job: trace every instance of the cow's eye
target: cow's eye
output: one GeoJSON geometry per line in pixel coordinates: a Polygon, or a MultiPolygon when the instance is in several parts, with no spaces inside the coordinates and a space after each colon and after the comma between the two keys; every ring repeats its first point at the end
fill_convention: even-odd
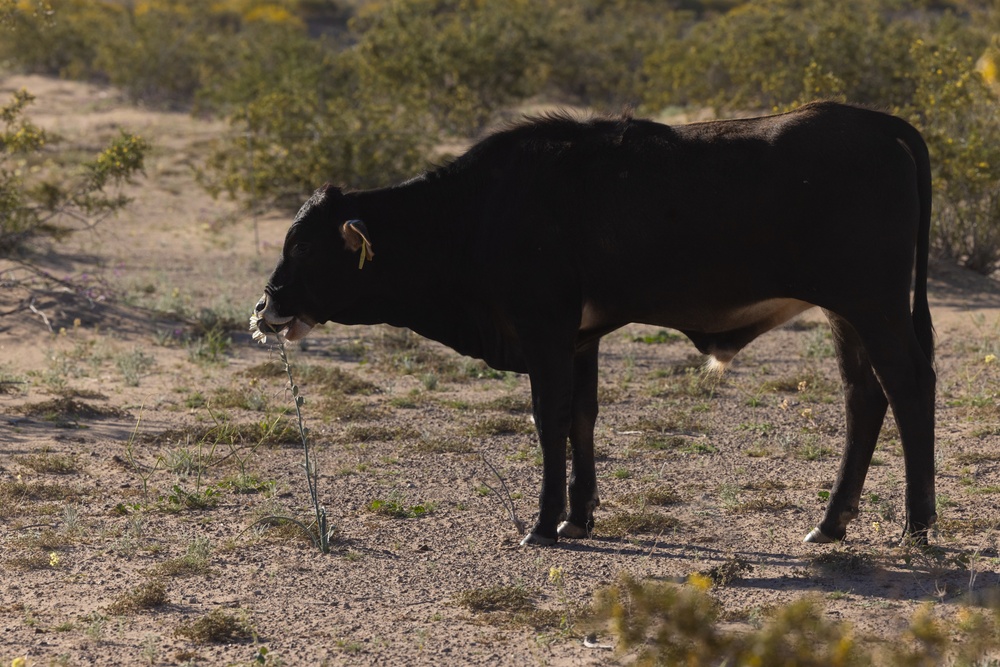
{"type": "Polygon", "coordinates": [[[300,242],[294,244],[291,249],[290,254],[291,256],[296,258],[301,257],[308,253],[309,249],[309,244],[304,242],[300,242]]]}

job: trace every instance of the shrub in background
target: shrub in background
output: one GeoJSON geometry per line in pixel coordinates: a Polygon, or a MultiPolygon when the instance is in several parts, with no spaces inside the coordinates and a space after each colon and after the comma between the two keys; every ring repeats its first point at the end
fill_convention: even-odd
{"type": "Polygon", "coordinates": [[[318,90],[302,87],[292,94],[274,92],[263,95],[230,116],[234,131],[228,140],[219,144],[208,160],[200,179],[214,192],[225,192],[254,206],[275,204],[295,207],[300,204],[304,196],[326,181],[349,187],[368,187],[387,184],[414,175],[423,167],[436,130],[418,127],[414,121],[426,117],[403,106],[384,103],[359,95],[353,99],[323,97],[318,90]]]}
{"type": "Polygon", "coordinates": [[[0,43],[0,61],[12,62],[30,72],[76,79],[87,79],[99,77],[101,72],[96,68],[98,36],[108,33],[116,16],[121,10],[120,4],[102,0],[1,0],[0,5],[5,8],[0,43]]]}
{"type": "Polygon", "coordinates": [[[391,2],[366,4],[350,24],[358,39],[352,65],[381,96],[398,99],[430,112],[445,133],[467,137],[479,131],[496,110],[533,95],[540,90],[551,68],[552,40],[550,34],[557,19],[557,3],[552,0],[396,0],[391,2]]]}
{"type": "Polygon", "coordinates": [[[0,44],[0,58],[29,71],[63,77],[105,80],[122,88],[132,99],[159,106],[187,107],[198,90],[221,79],[211,74],[231,70],[239,44],[257,41],[272,31],[284,36],[305,28],[294,12],[296,4],[293,0],[221,0],[213,3],[200,0],[137,0],[133,2],[114,2],[110,0],[25,0],[15,3],[8,1],[8,30],[0,44]]]}
{"type": "Polygon", "coordinates": [[[904,77],[909,65],[909,45],[919,32],[919,26],[904,15],[893,12],[902,4],[893,0],[818,0],[804,3],[797,0],[766,0],[744,4],[724,14],[693,23],[681,39],[664,42],[648,56],[644,66],[648,89],[643,103],[654,111],[667,106],[710,105],[721,114],[779,108],[832,91],[804,89],[806,75],[831,74],[838,79],[838,92],[854,102],[883,105],[903,102],[912,88],[904,77]]]}
{"type": "Polygon", "coordinates": [[[1000,263],[1000,97],[980,71],[976,71],[974,59],[951,46],[937,46],[918,40],[913,44],[911,55],[914,65],[910,75],[915,84],[914,98],[903,110],[922,130],[931,150],[935,194],[934,207],[934,240],[937,250],[951,261],[985,274],[995,271],[1000,263]]]}
{"type": "Polygon", "coordinates": [[[15,94],[7,105],[0,107],[0,256],[19,255],[47,240],[59,240],[74,231],[91,227],[126,205],[130,200],[121,194],[110,194],[105,190],[123,184],[142,170],[148,144],[140,137],[123,132],[92,160],[81,164],[74,171],[56,169],[46,163],[44,152],[52,137],[30,122],[25,115],[25,109],[34,99],[26,90],[15,94]]]}

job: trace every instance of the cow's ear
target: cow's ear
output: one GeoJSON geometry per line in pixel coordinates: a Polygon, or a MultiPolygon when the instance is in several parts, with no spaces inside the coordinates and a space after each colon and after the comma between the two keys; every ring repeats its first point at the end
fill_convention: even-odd
{"type": "Polygon", "coordinates": [[[341,233],[344,239],[346,247],[352,251],[360,251],[359,269],[363,267],[365,260],[373,260],[374,254],[368,231],[363,221],[355,219],[346,221],[341,227],[341,233]]]}

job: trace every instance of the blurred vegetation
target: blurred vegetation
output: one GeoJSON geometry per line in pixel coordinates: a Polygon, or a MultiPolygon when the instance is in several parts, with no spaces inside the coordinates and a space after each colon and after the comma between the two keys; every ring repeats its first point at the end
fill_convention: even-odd
{"type": "Polygon", "coordinates": [[[920,609],[911,620],[910,627],[897,638],[879,645],[857,636],[849,625],[828,619],[816,601],[806,598],[772,609],[748,631],[729,630],[721,622],[718,603],[707,593],[714,583],[706,576],[692,575],[688,584],[682,586],[659,581],[638,581],[624,574],[618,582],[597,592],[591,620],[597,627],[609,628],[617,640],[617,649],[631,657],[630,665],[782,665],[788,667],[861,667],[875,664],[900,667],[943,665],[991,665],[1000,645],[1000,607],[978,609],[961,604],[952,622],[936,618],[930,604],[920,609]]]}
{"type": "Polygon", "coordinates": [[[0,61],[23,70],[112,82],[140,103],[222,115],[231,120],[232,134],[220,141],[201,174],[205,186],[259,206],[296,203],[324,181],[352,187],[382,186],[411,176],[441,157],[438,146],[461,144],[523,108],[552,103],[615,112],[629,105],[645,115],[667,117],[682,112],[723,117],[780,111],[816,98],[838,99],[889,110],[911,120],[922,130],[932,150],[936,192],[934,241],[938,254],[986,274],[1000,265],[1000,74],[1000,6],[993,0],[643,0],[397,0],[341,2],[310,0],[0,0],[10,26],[0,43],[0,61]]]}
{"type": "Polygon", "coordinates": [[[32,123],[26,116],[26,108],[34,101],[29,92],[23,90],[14,94],[8,104],[0,105],[0,257],[20,255],[48,240],[59,240],[74,231],[91,227],[128,204],[128,198],[120,194],[109,194],[107,190],[123,184],[141,171],[148,145],[141,137],[123,132],[93,159],[62,168],[52,163],[45,152],[46,146],[56,139],[32,123]]]}

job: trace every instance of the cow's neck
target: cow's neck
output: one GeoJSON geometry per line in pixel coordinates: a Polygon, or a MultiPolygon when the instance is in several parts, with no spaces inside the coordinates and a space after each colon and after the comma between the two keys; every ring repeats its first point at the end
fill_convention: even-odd
{"type": "Polygon", "coordinates": [[[426,337],[442,343],[468,356],[483,358],[498,368],[512,368],[519,353],[508,349],[489,310],[476,300],[474,288],[467,279],[476,273],[469,266],[474,259],[468,256],[472,231],[468,223],[476,218],[473,211],[475,201],[464,188],[451,187],[447,193],[442,193],[440,184],[420,180],[401,186],[356,194],[354,205],[371,234],[375,255],[372,275],[378,277],[366,302],[362,319],[370,323],[381,322],[411,329],[426,337]]]}

